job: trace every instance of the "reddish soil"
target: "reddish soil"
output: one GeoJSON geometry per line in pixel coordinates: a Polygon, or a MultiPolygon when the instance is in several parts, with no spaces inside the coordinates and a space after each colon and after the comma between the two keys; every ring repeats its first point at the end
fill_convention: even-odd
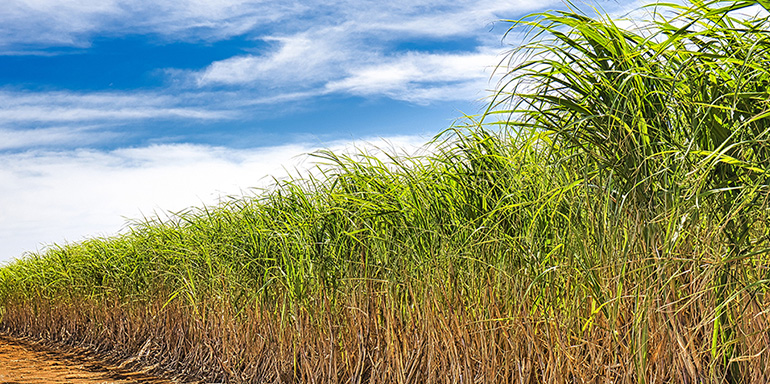
{"type": "Polygon", "coordinates": [[[0,384],[32,383],[49,384],[69,383],[80,384],[123,384],[136,383],[159,384],[170,384],[174,382],[154,377],[142,372],[132,372],[121,367],[110,365],[86,353],[66,352],[25,340],[12,338],[4,335],[0,335],[0,384]]]}

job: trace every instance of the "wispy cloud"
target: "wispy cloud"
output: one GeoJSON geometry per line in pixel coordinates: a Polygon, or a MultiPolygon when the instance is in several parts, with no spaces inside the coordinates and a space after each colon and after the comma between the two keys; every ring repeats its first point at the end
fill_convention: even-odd
{"type": "MultiPolygon", "coordinates": [[[[419,4],[404,2],[397,2],[387,7],[388,2],[384,2],[379,12],[369,12],[364,5],[350,15],[360,31],[380,35],[384,38],[418,36],[432,38],[442,38],[473,35],[483,39],[490,37],[481,35],[489,31],[497,21],[507,17],[511,18],[536,10],[562,4],[561,0],[531,0],[509,1],[464,1],[448,2],[436,1],[419,4]]],[[[491,39],[499,39],[499,35],[491,39]]]]}
{"type": "Polygon", "coordinates": [[[155,94],[74,94],[47,92],[40,95],[45,101],[32,100],[33,95],[0,91],[0,104],[7,104],[0,112],[0,123],[17,121],[60,122],[156,119],[224,119],[237,112],[242,100],[257,100],[248,104],[293,101],[300,95],[311,97],[332,93],[369,97],[385,97],[423,104],[449,100],[475,100],[483,96],[483,90],[489,88],[487,67],[496,63],[496,53],[504,49],[499,40],[504,30],[489,33],[494,21],[557,4],[560,0],[470,1],[403,0],[384,2],[364,2],[353,0],[274,1],[270,0],[186,0],[167,2],[144,0],[82,0],[63,2],[56,0],[8,0],[0,17],[5,32],[0,38],[0,54],[37,53],[54,52],[43,47],[87,47],[95,37],[150,34],[167,41],[216,41],[242,35],[267,43],[266,49],[213,62],[198,70],[165,69],[175,89],[163,89],[155,94]],[[451,53],[420,50],[408,53],[396,48],[400,42],[457,39],[471,42],[469,46],[451,53]],[[180,99],[180,93],[196,94],[221,106],[231,100],[230,106],[215,110],[202,103],[192,107],[180,99]],[[212,94],[210,90],[219,87],[229,88],[230,94],[212,94]],[[164,99],[162,94],[174,95],[175,100],[164,99]],[[18,101],[8,106],[8,100],[19,97],[18,101]]]}
{"type": "Polygon", "coordinates": [[[174,97],[157,93],[67,92],[63,91],[47,92],[15,91],[0,91],[0,124],[31,122],[72,122],[141,120],[164,118],[205,120],[232,118],[232,112],[212,109],[202,105],[198,106],[183,96],[174,97]]]}
{"type": "Polygon", "coordinates": [[[480,52],[443,54],[421,53],[409,53],[389,58],[380,63],[351,69],[343,79],[329,82],[325,87],[329,92],[344,92],[364,96],[374,96],[381,95],[401,100],[417,102],[426,102],[438,100],[472,100],[484,96],[493,70],[493,64],[500,60],[498,50],[486,49],[480,52]]]}
{"type": "Polygon", "coordinates": [[[76,126],[56,126],[43,128],[29,129],[12,129],[0,127],[0,151],[9,150],[16,150],[27,149],[33,147],[67,147],[99,144],[109,140],[115,139],[119,135],[115,132],[112,132],[100,125],[78,125],[76,126]]]}
{"type": "Polygon", "coordinates": [[[556,0],[494,1],[476,1],[464,0],[452,2],[427,0],[381,2],[349,0],[333,1],[321,0],[299,1],[233,0],[184,0],[168,2],[145,0],[84,0],[70,1],[48,0],[5,0],[0,18],[4,31],[0,41],[0,47],[17,44],[44,45],[87,46],[93,36],[109,34],[152,33],[174,40],[217,40],[262,30],[268,27],[286,32],[310,31],[315,28],[349,22],[359,25],[359,30],[439,36],[462,34],[482,23],[492,22],[504,13],[523,12],[555,4],[556,0]]]}
{"type": "Polygon", "coordinates": [[[81,36],[88,35],[102,28],[102,20],[112,19],[123,13],[117,0],[91,1],[68,1],[42,0],[33,2],[22,0],[6,0],[3,5],[3,10],[0,14],[0,23],[2,23],[4,32],[0,38],[0,47],[7,47],[17,45],[36,45],[83,46],[89,44],[81,36]]]}
{"type": "Polygon", "coordinates": [[[304,33],[286,37],[266,37],[265,40],[275,47],[272,51],[262,55],[242,55],[215,62],[210,65],[204,70],[194,74],[198,86],[217,85],[221,84],[234,85],[249,85],[255,82],[259,82],[272,87],[280,85],[284,87],[291,87],[299,83],[317,83],[322,81],[332,73],[336,67],[350,58],[349,54],[344,53],[341,49],[343,44],[328,36],[323,38],[318,37],[324,32],[316,32],[312,34],[304,33]]]}
{"type": "Polygon", "coordinates": [[[312,9],[300,2],[292,2],[253,0],[183,0],[166,2],[150,0],[78,0],[74,1],[44,0],[31,1],[23,0],[6,0],[0,13],[0,21],[5,32],[0,36],[0,47],[11,48],[15,46],[88,46],[94,36],[134,34],[156,34],[164,39],[193,41],[225,39],[245,33],[257,27],[274,23],[292,16],[298,16],[312,9]]]}
{"type": "Polygon", "coordinates": [[[502,47],[479,47],[473,50],[448,53],[413,51],[390,53],[365,47],[358,41],[351,41],[345,37],[352,34],[343,26],[315,32],[311,35],[304,33],[292,37],[270,38],[277,45],[274,49],[261,55],[242,55],[213,63],[205,69],[191,74],[199,87],[215,86],[246,87],[271,90],[277,94],[296,94],[304,92],[310,95],[337,93],[368,97],[388,97],[400,100],[423,103],[434,101],[461,100],[475,100],[482,96],[489,85],[493,67],[501,58],[502,47]],[[454,87],[454,92],[440,91],[454,87]]]}
{"type": "Polygon", "coordinates": [[[259,37],[270,44],[270,48],[253,54],[241,55],[214,62],[204,69],[188,73],[197,87],[225,86],[232,87],[254,87],[272,92],[277,95],[305,93],[314,95],[334,93],[368,97],[385,97],[423,104],[437,101],[458,100],[475,100],[484,96],[484,90],[490,87],[490,69],[501,59],[498,55],[506,49],[499,40],[507,27],[490,34],[493,23],[507,16],[512,17],[557,3],[556,0],[527,1],[457,1],[331,2],[322,7],[315,3],[314,9],[324,9],[329,15],[322,15],[310,25],[296,24],[294,29],[282,29],[277,33],[259,37]],[[443,41],[449,39],[474,40],[476,45],[450,52],[433,52],[428,49],[407,51],[393,49],[401,42],[428,40],[443,41]]]}

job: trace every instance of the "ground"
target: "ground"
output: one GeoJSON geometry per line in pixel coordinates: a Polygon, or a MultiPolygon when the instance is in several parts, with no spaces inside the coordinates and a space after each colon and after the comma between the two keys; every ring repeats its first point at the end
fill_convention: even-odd
{"type": "Polygon", "coordinates": [[[132,372],[122,367],[111,365],[98,358],[85,353],[68,352],[26,340],[13,338],[0,334],[0,384],[34,383],[49,384],[69,383],[76,384],[132,384],[136,383],[151,384],[170,384],[174,382],[154,377],[142,372],[132,372]]]}

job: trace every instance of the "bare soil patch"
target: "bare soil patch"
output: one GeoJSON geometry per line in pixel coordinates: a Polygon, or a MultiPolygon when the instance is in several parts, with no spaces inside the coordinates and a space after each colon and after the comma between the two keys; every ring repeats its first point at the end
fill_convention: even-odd
{"type": "Polygon", "coordinates": [[[108,364],[96,357],[83,353],[63,351],[27,340],[14,338],[0,334],[0,384],[32,383],[51,384],[67,383],[80,384],[132,384],[136,383],[157,384],[170,384],[174,382],[153,376],[143,372],[133,372],[122,367],[108,364]]]}

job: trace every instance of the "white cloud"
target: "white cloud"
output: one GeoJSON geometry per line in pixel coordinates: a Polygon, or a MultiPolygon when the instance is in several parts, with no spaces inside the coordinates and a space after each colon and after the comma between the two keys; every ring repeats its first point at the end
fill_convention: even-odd
{"type": "Polygon", "coordinates": [[[93,1],[83,0],[79,1],[29,0],[5,0],[3,6],[3,10],[0,14],[0,22],[3,26],[4,32],[0,38],[0,47],[12,44],[46,44],[72,46],[82,46],[87,44],[78,36],[100,29],[100,20],[112,18],[122,13],[117,0],[105,0],[93,1]]]}
{"type": "MultiPolygon", "coordinates": [[[[0,240],[0,263],[19,257],[24,251],[35,251],[45,244],[79,241],[87,237],[113,235],[124,226],[126,218],[138,219],[145,215],[152,216],[154,212],[177,211],[193,206],[216,204],[222,196],[247,194],[249,188],[268,186],[272,180],[268,175],[282,177],[287,172],[304,174],[312,165],[312,160],[302,155],[316,150],[317,146],[299,143],[246,150],[180,144],[118,149],[113,151],[80,150],[72,152],[38,151],[15,154],[0,154],[0,240]]],[[[370,140],[381,147],[403,148],[407,152],[412,152],[427,140],[416,135],[370,140]]],[[[337,151],[349,150],[355,145],[369,147],[360,142],[331,142],[326,147],[337,151]]]]}
{"type": "Polygon", "coordinates": [[[489,30],[495,22],[505,18],[515,18],[529,12],[562,4],[561,0],[520,0],[518,1],[464,1],[450,2],[440,1],[417,4],[407,2],[388,7],[383,3],[383,8],[376,13],[360,8],[353,18],[356,22],[360,31],[369,31],[373,33],[393,35],[394,34],[429,37],[476,36],[489,30]]]}
{"type": "Polygon", "coordinates": [[[330,92],[345,92],[363,96],[383,95],[396,99],[417,102],[425,102],[439,100],[469,100],[478,99],[486,95],[485,90],[489,84],[493,64],[500,60],[501,56],[494,49],[487,49],[470,53],[433,54],[429,53],[410,53],[391,58],[382,63],[354,68],[345,78],[327,83],[325,88],[330,92]]]}
{"type": "Polygon", "coordinates": [[[297,56],[288,57],[281,55],[267,57],[241,56],[214,63],[209,68],[195,75],[200,86],[227,84],[241,86],[248,83],[258,86],[273,87],[276,96],[255,98],[251,103],[276,103],[327,94],[337,93],[368,97],[386,97],[423,104],[436,101],[475,100],[486,96],[486,91],[494,81],[490,81],[495,66],[501,59],[502,50],[486,48],[473,52],[447,53],[431,53],[413,52],[390,57],[373,54],[369,57],[360,54],[358,59],[336,60],[329,58],[314,59],[297,56]]]}
{"type": "Polygon", "coordinates": [[[383,96],[401,100],[423,103],[453,100],[475,100],[483,97],[490,84],[490,77],[493,67],[501,60],[502,47],[479,47],[472,51],[458,51],[451,53],[435,53],[420,51],[396,53],[387,53],[377,48],[364,47],[359,41],[350,41],[348,36],[354,35],[349,24],[331,28],[321,29],[312,33],[301,33],[290,37],[272,38],[268,39],[277,44],[276,48],[261,55],[243,55],[215,62],[202,71],[190,73],[198,87],[225,85],[236,87],[254,87],[261,90],[267,89],[277,95],[258,99],[278,101],[295,97],[280,97],[285,94],[314,96],[332,93],[343,93],[361,96],[383,96]]]}
{"type": "Polygon", "coordinates": [[[268,37],[263,39],[278,47],[274,50],[263,55],[242,55],[219,61],[213,63],[201,72],[195,75],[198,86],[222,84],[240,84],[260,81],[272,86],[322,81],[334,68],[349,58],[341,49],[343,45],[328,36],[321,38],[316,37],[325,33],[321,32],[313,34],[302,33],[288,37],[268,37]]]}
{"type": "Polygon", "coordinates": [[[308,11],[308,7],[298,2],[251,0],[184,0],[174,1],[128,0],[5,0],[0,17],[4,32],[0,37],[0,46],[31,45],[88,46],[93,37],[99,35],[143,34],[153,33],[172,40],[219,40],[242,34],[257,26],[269,24],[308,11]]]}
{"type": "Polygon", "coordinates": [[[211,63],[207,68],[185,74],[199,87],[220,86],[256,88],[279,96],[259,98],[263,100],[280,100],[283,93],[317,95],[331,93],[344,93],[362,96],[381,96],[423,104],[438,101],[480,99],[489,86],[490,66],[496,65],[504,48],[499,40],[504,30],[494,34],[489,31],[491,24],[507,16],[514,18],[531,11],[558,3],[554,0],[498,1],[462,1],[450,2],[429,0],[380,2],[341,1],[310,4],[320,15],[309,24],[297,23],[294,28],[260,38],[272,44],[271,48],[259,53],[240,55],[211,63]],[[476,41],[476,46],[448,53],[432,52],[425,50],[408,53],[395,51],[392,47],[399,42],[410,41],[452,39],[476,41]]]}
{"type": "Polygon", "coordinates": [[[69,121],[112,120],[120,120],[166,118],[222,119],[228,116],[224,112],[203,111],[187,108],[111,108],[105,105],[92,108],[75,108],[43,106],[18,107],[11,110],[0,110],[0,121],[28,121],[51,122],[69,121]]]}
{"type": "Polygon", "coordinates": [[[153,33],[174,40],[219,40],[254,31],[269,29],[292,33],[349,22],[357,24],[359,31],[398,33],[438,36],[446,36],[465,33],[510,14],[519,13],[557,4],[556,0],[494,1],[390,1],[386,2],[350,0],[329,1],[325,0],[284,1],[266,0],[186,0],[170,1],[134,0],[5,0],[0,17],[4,32],[0,39],[0,47],[18,44],[80,46],[87,46],[91,38],[98,35],[136,34],[153,33]]]}
{"type": "Polygon", "coordinates": [[[108,131],[103,131],[104,126],[95,125],[93,126],[57,126],[44,128],[15,130],[13,129],[0,128],[0,151],[34,147],[51,146],[71,146],[75,145],[80,146],[100,143],[115,138],[118,134],[108,131]]]}
{"type": "MultiPolygon", "coordinates": [[[[41,52],[40,46],[87,46],[95,36],[119,36],[127,34],[153,34],[170,41],[216,41],[244,34],[269,44],[266,50],[219,60],[198,71],[166,70],[167,74],[190,92],[204,92],[220,85],[239,91],[231,94],[233,100],[259,100],[263,103],[268,101],[295,100],[297,95],[315,96],[333,92],[367,96],[382,96],[419,103],[441,100],[479,99],[487,85],[488,76],[479,75],[484,67],[496,64],[490,46],[502,51],[499,40],[503,31],[490,33],[491,24],[495,21],[561,3],[556,0],[483,1],[461,0],[452,2],[433,0],[360,1],[346,0],[277,1],[273,0],[185,0],[169,2],[141,0],[9,0],[8,11],[0,13],[0,22],[8,33],[0,37],[0,53],[17,54],[27,49],[31,52],[41,52]],[[399,42],[460,39],[477,44],[451,55],[423,51],[411,57],[395,50],[399,42]],[[443,65],[431,62],[431,58],[447,60],[443,65]],[[417,79],[419,75],[431,76],[431,79],[417,79]],[[458,92],[445,92],[456,85],[458,92]],[[458,65],[470,75],[464,77],[458,65]],[[479,61],[491,57],[493,61],[479,61]]],[[[120,108],[107,102],[83,107],[82,102],[60,106],[50,103],[18,106],[14,109],[0,110],[0,121],[73,121],[172,118],[214,119],[226,117],[223,112],[204,108],[180,107],[183,103],[146,106],[136,105],[120,108]]]]}
{"type": "MultiPolygon", "coordinates": [[[[142,120],[164,118],[208,120],[232,118],[232,112],[212,109],[205,105],[197,106],[198,102],[182,95],[174,97],[155,93],[118,93],[98,92],[88,93],[62,92],[0,91],[0,124],[28,122],[69,122],[142,120]]],[[[201,95],[192,95],[196,98],[201,95]]]]}

